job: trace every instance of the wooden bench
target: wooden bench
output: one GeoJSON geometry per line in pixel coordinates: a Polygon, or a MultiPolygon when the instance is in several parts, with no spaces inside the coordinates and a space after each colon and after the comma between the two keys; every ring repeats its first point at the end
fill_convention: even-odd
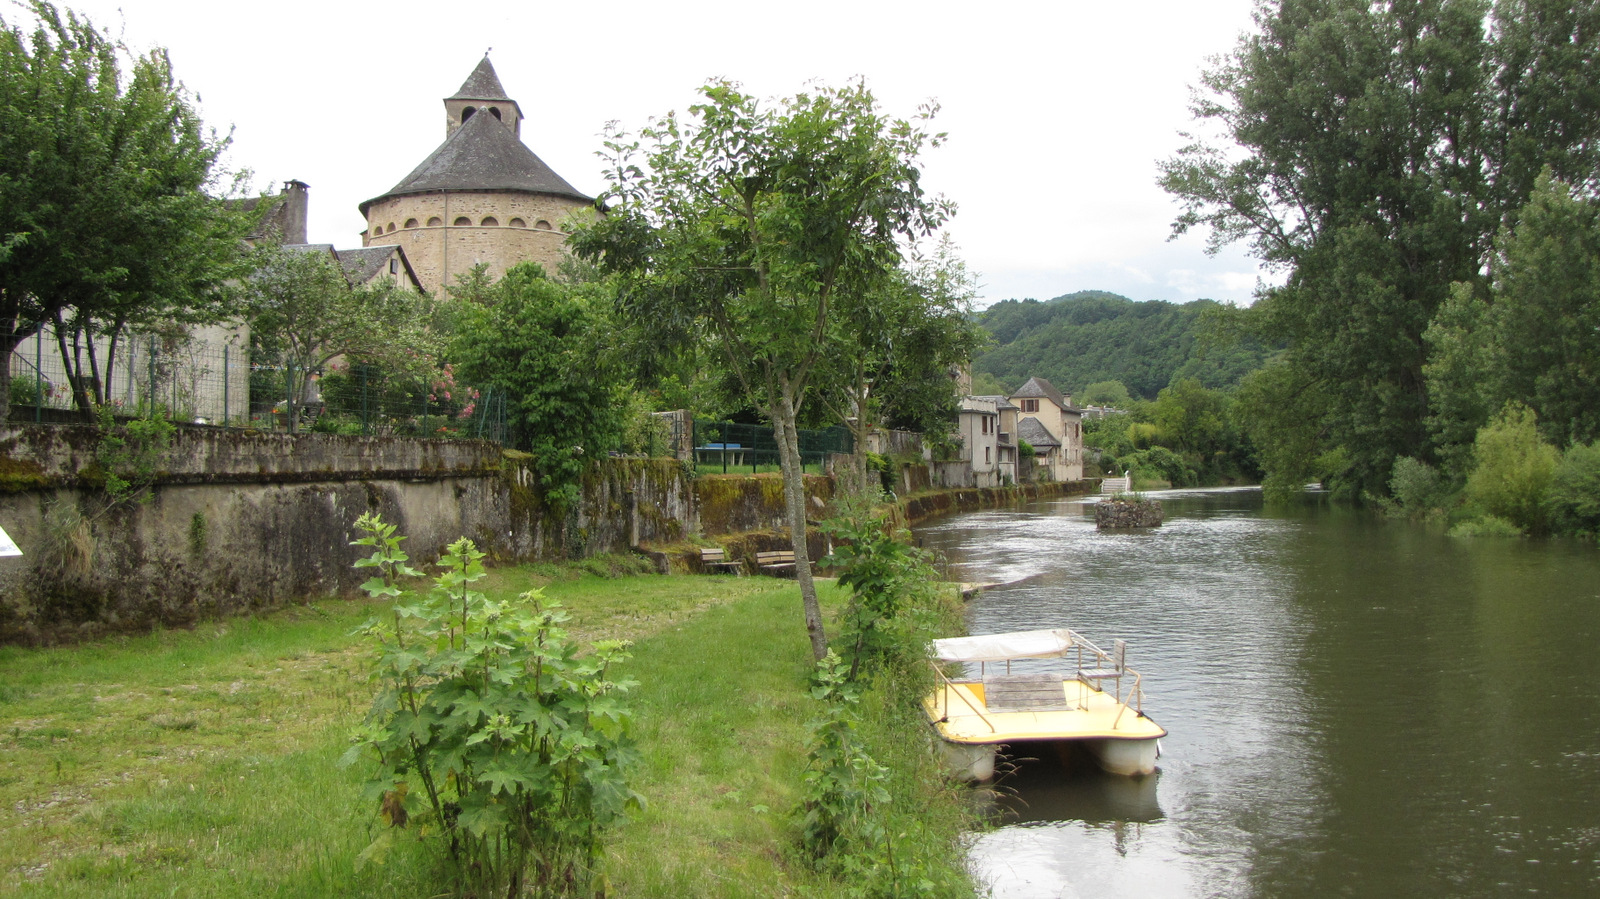
{"type": "Polygon", "coordinates": [[[725,550],[720,547],[715,548],[701,548],[700,553],[700,561],[703,569],[715,571],[731,571],[737,575],[743,574],[743,565],[740,561],[727,559],[725,550]]]}
{"type": "Polygon", "coordinates": [[[1071,708],[1066,700],[1061,674],[997,674],[984,676],[984,704],[988,710],[998,712],[1043,711],[1065,711],[1071,708]]]}
{"type": "Polygon", "coordinates": [[[763,571],[776,573],[792,572],[796,566],[795,555],[793,551],[768,551],[755,553],[755,560],[757,567],[763,571]]]}

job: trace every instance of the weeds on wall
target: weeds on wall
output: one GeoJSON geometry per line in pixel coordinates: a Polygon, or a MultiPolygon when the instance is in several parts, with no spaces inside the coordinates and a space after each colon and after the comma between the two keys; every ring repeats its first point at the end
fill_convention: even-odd
{"type": "Polygon", "coordinates": [[[582,660],[560,626],[568,616],[536,589],[512,602],[493,601],[471,586],[484,576],[483,554],[466,538],[448,546],[431,590],[419,597],[400,584],[415,575],[393,526],[368,513],[356,522],[363,536],[353,543],[374,550],[356,566],[377,569],[362,588],[372,596],[393,599],[391,612],[360,629],[375,643],[374,673],[381,689],[342,763],[376,762],[377,770],[365,791],[386,827],[360,857],[360,864],[380,862],[404,828],[438,840],[452,864],[459,896],[591,896],[606,889],[601,865],[604,834],[643,801],[628,785],[626,770],[636,756],[628,735],[630,712],[622,699],[634,683],[610,678],[610,667],[627,656],[628,641],[601,641],[582,660]]]}
{"type": "Polygon", "coordinates": [[[152,408],[149,417],[130,420],[120,426],[115,422],[112,405],[101,405],[97,410],[100,437],[95,450],[96,462],[104,479],[103,486],[111,507],[148,499],[149,492],[171,447],[176,430],[165,409],[152,408]]]}

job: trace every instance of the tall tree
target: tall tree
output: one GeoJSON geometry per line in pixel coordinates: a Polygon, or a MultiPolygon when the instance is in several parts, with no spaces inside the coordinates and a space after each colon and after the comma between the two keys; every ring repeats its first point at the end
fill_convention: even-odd
{"type": "Polygon", "coordinates": [[[948,430],[958,411],[957,372],[969,365],[974,352],[983,345],[985,336],[972,317],[971,301],[975,293],[975,281],[947,234],[942,236],[931,252],[909,261],[896,276],[887,278],[875,294],[841,309],[845,326],[840,339],[829,346],[819,374],[819,398],[835,420],[847,422],[855,441],[853,485],[857,489],[877,479],[867,477],[866,450],[868,436],[884,424],[930,434],[948,430]]]}
{"type": "MultiPolygon", "coordinates": [[[[1486,291],[1459,286],[1426,334],[1435,354],[1427,370],[1435,411],[1434,425],[1444,440],[1465,448],[1490,415],[1510,403],[1524,404],[1536,414],[1540,431],[1559,447],[1600,439],[1600,203],[1577,196],[1548,170],[1537,180],[1533,195],[1497,241],[1493,287],[1486,291]]],[[[1452,459],[1459,469],[1465,453],[1456,452],[1452,459]]]]}
{"type": "MultiPolygon", "coordinates": [[[[219,286],[242,273],[239,239],[248,232],[248,218],[206,193],[224,188],[216,164],[228,141],[205,131],[162,50],[135,57],[89,22],[40,0],[27,4],[31,28],[0,16],[0,360],[44,325],[55,325],[59,331],[113,337],[138,324],[218,317],[219,286]]],[[[108,384],[111,358],[94,361],[87,376],[68,358],[75,398],[86,415],[92,416],[95,383],[108,384]]],[[[0,365],[0,421],[9,407],[9,365],[0,365]]]]}
{"type": "Polygon", "coordinates": [[[1315,429],[1351,455],[1350,474],[1360,485],[1381,493],[1395,457],[1427,455],[1424,330],[1453,282],[1477,279],[1497,217],[1487,195],[1481,122],[1484,118],[1489,52],[1483,25],[1488,9],[1480,0],[1281,0],[1261,3],[1255,16],[1259,32],[1245,37],[1237,49],[1206,74],[1192,111],[1204,124],[1216,126],[1236,150],[1196,142],[1163,164],[1162,184],[1186,205],[1173,230],[1208,226],[1212,247],[1244,239],[1267,264],[1287,270],[1287,282],[1257,300],[1268,338],[1288,342],[1286,362],[1327,399],[1326,417],[1315,429]]]}
{"type": "Polygon", "coordinates": [[[244,281],[241,291],[256,361],[281,365],[285,378],[289,431],[297,431],[308,378],[342,355],[380,366],[390,372],[421,373],[431,371],[434,359],[424,328],[426,312],[422,296],[387,281],[381,284],[352,285],[331,252],[315,247],[296,248],[262,247],[255,252],[256,270],[244,281]]]}
{"type": "Polygon", "coordinates": [[[572,238],[578,253],[623,276],[621,303],[629,315],[655,323],[665,335],[712,340],[751,400],[770,416],[779,449],[788,519],[808,633],[819,660],[828,648],[807,554],[806,505],[796,423],[828,349],[850,338],[843,330],[853,306],[870,301],[902,262],[902,245],[935,231],[952,211],[947,203],[924,195],[917,154],[943,138],[924,129],[932,108],[909,121],[884,116],[865,84],[821,88],[765,105],[730,82],[714,81],[702,88],[703,102],[691,106],[686,119],[673,113],[651,123],[635,138],[616,132],[608,140],[609,214],[572,238]]]}
{"type": "Polygon", "coordinates": [[[508,397],[507,412],[514,446],[533,454],[545,499],[562,514],[578,499],[580,478],[592,459],[601,458],[616,447],[623,428],[625,382],[613,347],[606,307],[611,299],[607,286],[599,284],[564,284],[546,277],[538,263],[518,264],[472,300],[458,300],[457,331],[449,349],[458,373],[472,382],[504,388],[508,397]]]}

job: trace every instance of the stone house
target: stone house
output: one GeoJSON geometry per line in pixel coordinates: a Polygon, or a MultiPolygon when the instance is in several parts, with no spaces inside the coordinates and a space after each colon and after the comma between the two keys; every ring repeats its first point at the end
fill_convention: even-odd
{"type": "Polygon", "coordinates": [[[517,101],[509,98],[487,56],[483,58],[454,95],[445,98],[446,140],[410,173],[384,193],[359,205],[369,227],[361,234],[364,246],[392,244],[402,247],[425,291],[436,293],[481,262],[494,279],[519,262],[530,260],[541,263],[552,274],[564,255],[567,235],[563,225],[575,216],[594,214],[594,199],[579,192],[541,160],[520,140],[524,115],[517,101]]]}
{"type": "Polygon", "coordinates": [[[1035,449],[1038,466],[1047,479],[1058,481],[1081,480],[1083,475],[1082,411],[1071,405],[1070,397],[1063,394],[1044,378],[1032,377],[1008,398],[1018,407],[1017,435],[1019,439],[1028,442],[1035,449]]]}

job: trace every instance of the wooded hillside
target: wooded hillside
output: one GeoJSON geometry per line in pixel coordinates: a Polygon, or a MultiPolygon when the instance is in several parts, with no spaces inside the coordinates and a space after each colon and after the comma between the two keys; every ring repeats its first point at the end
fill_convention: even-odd
{"type": "Polygon", "coordinates": [[[1234,340],[1230,335],[1243,311],[1206,299],[1179,305],[1163,301],[1138,302],[1106,291],[1079,291],[1047,301],[1005,300],[979,314],[979,322],[994,335],[995,345],[974,360],[974,372],[993,374],[1007,389],[1014,389],[1032,375],[1045,377],[1064,391],[1081,391],[1085,385],[1102,381],[1121,381],[1134,396],[1151,400],[1175,378],[1192,378],[1210,388],[1231,388],[1245,375],[1262,365],[1269,352],[1253,339],[1234,340]]]}

